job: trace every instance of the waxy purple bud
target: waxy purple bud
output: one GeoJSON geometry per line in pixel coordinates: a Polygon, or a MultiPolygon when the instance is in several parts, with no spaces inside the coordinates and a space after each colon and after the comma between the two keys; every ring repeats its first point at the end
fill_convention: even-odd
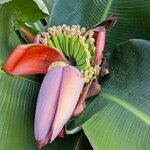
{"type": "Polygon", "coordinates": [[[41,148],[49,142],[51,143],[55,138],[56,138],[72,115],[75,108],[77,104],[79,97],[84,85],[84,81],[80,72],[78,69],[72,66],[68,65],[69,66],[62,67],[58,67],[54,68],[47,73],[42,83],[37,102],[35,118],[35,137],[39,148],[41,148]]]}

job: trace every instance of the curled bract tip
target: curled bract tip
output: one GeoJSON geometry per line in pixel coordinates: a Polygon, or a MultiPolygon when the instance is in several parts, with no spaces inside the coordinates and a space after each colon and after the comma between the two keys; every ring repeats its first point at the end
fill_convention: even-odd
{"type": "Polygon", "coordinates": [[[41,149],[46,145],[46,143],[42,141],[36,141],[38,148],[41,149]]]}
{"type": "Polygon", "coordinates": [[[116,15],[112,15],[108,17],[108,18],[94,26],[94,29],[98,27],[102,26],[106,29],[108,30],[109,29],[114,26],[117,22],[117,18],[116,15]]]}

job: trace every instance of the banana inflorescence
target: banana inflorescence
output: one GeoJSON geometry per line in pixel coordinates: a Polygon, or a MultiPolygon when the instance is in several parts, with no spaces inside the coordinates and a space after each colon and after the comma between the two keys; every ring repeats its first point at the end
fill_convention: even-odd
{"type": "MultiPolygon", "coordinates": [[[[42,32],[41,34],[42,36],[40,40],[41,43],[49,46],[57,48],[58,50],[62,52],[69,62],[71,64],[77,67],[81,72],[84,78],[86,84],[87,83],[88,83],[92,77],[97,76],[99,72],[99,66],[93,66],[93,61],[95,54],[95,45],[94,43],[95,41],[93,37],[94,33],[93,30],[86,31],[86,28],[82,28],[78,25],[72,25],[71,27],[66,25],[61,25],[63,26],[54,26],[50,28],[48,28],[48,32],[42,32]]],[[[59,64],[58,62],[56,63],[60,65],[62,62],[59,64]]]]}

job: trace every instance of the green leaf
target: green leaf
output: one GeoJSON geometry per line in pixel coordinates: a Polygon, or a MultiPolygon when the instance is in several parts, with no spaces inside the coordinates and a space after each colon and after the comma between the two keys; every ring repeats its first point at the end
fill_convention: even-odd
{"type": "Polygon", "coordinates": [[[134,38],[149,39],[150,27],[149,29],[150,23],[150,8],[149,10],[150,5],[150,1],[148,0],[136,0],[132,1],[128,0],[125,1],[115,0],[64,0],[66,1],[59,0],[55,0],[54,8],[53,8],[51,16],[51,20],[50,25],[69,24],[79,24],[88,28],[92,28],[94,25],[107,18],[107,16],[114,14],[118,17],[118,22],[115,27],[112,28],[107,34],[107,45],[106,50],[110,52],[113,50],[116,45],[117,44],[125,41],[131,38],[134,38]]]}
{"type": "Polygon", "coordinates": [[[53,3],[54,5],[55,0],[43,0],[43,1],[48,9],[48,11],[50,15],[46,18],[37,22],[34,23],[30,23],[31,26],[39,30],[40,31],[47,31],[48,26],[48,22],[50,21],[51,16],[51,12],[53,8],[53,3]]]}
{"type": "MultiPolygon", "coordinates": [[[[48,14],[45,16],[49,15],[48,9],[47,8],[43,1],[44,0],[36,0],[32,1],[35,2],[38,6],[41,11],[45,14],[48,14]]],[[[44,17],[42,16],[41,16],[40,19],[44,17]]],[[[37,16],[38,11],[36,14],[37,16]]],[[[31,5],[33,5],[32,3],[31,5]]],[[[41,14],[41,13],[40,12],[40,14],[41,14]]]]}
{"type": "Polygon", "coordinates": [[[150,103],[149,99],[150,95],[149,88],[150,90],[150,66],[149,68],[150,60],[150,42],[145,40],[130,40],[119,45],[114,51],[111,57],[110,66],[111,64],[111,72],[109,76],[103,81],[102,86],[102,91],[90,104],[84,113],[74,121],[70,127],[82,126],[85,133],[93,147],[96,150],[102,149],[103,150],[149,150],[150,148],[150,103]]]}
{"type": "Polygon", "coordinates": [[[1,4],[11,1],[13,0],[1,0],[0,3],[1,4]]]}
{"type": "Polygon", "coordinates": [[[12,1],[3,1],[3,5],[1,2],[2,5],[0,5],[0,34],[0,59],[4,60],[8,55],[8,54],[12,49],[13,48],[20,43],[20,40],[16,33],[14,29],[14,27],[18,26],[20,22],[22,23],[29,22],[33,22],[37,21],[42,18],[46,17],[48,14],[47,8],[41,0],[32,1],[32,0],[23,1],[23,0],[14,0],[12,1]]]}
{"type": "Polygon", "coordinates": [[[45,26],[44,30],[46,31],[48,27],[48,23],[49,23],[51,18],[51,14],[55,1],[56,0],[43,0],[43,1],[47,7],[50,15],[46,18],[47,25],[45,26]]]}
{"type": "Polygon", "coordinates": [[[49,14],[50,14],[53,8],[53,7],[55,0],[43,0],[43,1],[47,7],[49,12],[49,14]]]}
{"type": "Polygon", "coordinates": [[[34,141],[33,127],[33,123],[35,106],[36,99],[39,88],[39,84],[30,80],[21,78],[22,77],[13,77],[6,74],[2,71],[0,71],[0,113],[0,138],[1,136],[0,144],[1,150],[6,150],[15,149],[15,150],[32,149],[30,148],[36,149],[36,145],[34,141]]]}

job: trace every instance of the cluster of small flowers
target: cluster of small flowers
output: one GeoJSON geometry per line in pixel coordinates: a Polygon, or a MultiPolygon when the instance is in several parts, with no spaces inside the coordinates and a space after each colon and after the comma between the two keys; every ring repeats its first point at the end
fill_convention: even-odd
{"type": "Polygon", "coordinates": [[[93,78],[96,79],[97,75],[99,74],[100,68],[97,64],[96,66],[92,67],[90,67],[86,70],[85,71],[81,70],[82,76],[83,74],[84,82],[87,83],[93,78]]]}
{"type": "Polygon", "coordinates": [[[48,32],[43,32],[41,33],[42,37],[40,38],[40,42],[43,44],[48,45],[48,41],[49,41],[51,36],[50,36],[48,32]]]}
{"type": "Polygon", "coordinates": [[[48,28],[48,32],[43,32],[41,33],[43,37],[39,40],[41,40],[41,43],[45,44],[45,42],[49,40],[51,36],[55,36],[61,34],[68,35],[69,37],[73,37],[85,42],[87,36],[90,39],[91,43],[94,43],[94,37],[93,39],[94,32],[92,30],[86,31],[86,28],[82,27],[81,29],[80,25],[72,25],[71,27],[64,24],[65,25],[59,26],[55,27],[57,26],[55,26],[48,28]]]}
{"type": "Polygon", "coordinates": [[[70,65],[63,61],[57,61],[52,63],[51,63],[49,67],[48,66],[48,71],[49,71],[54,68],[57,67],[64,67],[68,65],[70,65]]]}
{"type": "Polygon", "coordinates": [[[55,26],[48,28],[48,31],[51,36],[58,35],[58,34],[62,34],[78,38],[79,37],[86,32],[86,28],[81,28],[80,25],[72,25],[71,27],[64,24],[65,25],[59,26],[55,27],[57,26],[55,26]]]}
{"type": "Polygon", "coordinates": [[[91,46],[94,53],[95,53],[95,48],[96,50],[95,46],[94,42],[95,44],[95,39],[93,37],[94,33],[93,30],[88,30],[84,35],[85,38],[89,37],[88,38],[88,39],[90,42],[90,46],[91,46]]]}

